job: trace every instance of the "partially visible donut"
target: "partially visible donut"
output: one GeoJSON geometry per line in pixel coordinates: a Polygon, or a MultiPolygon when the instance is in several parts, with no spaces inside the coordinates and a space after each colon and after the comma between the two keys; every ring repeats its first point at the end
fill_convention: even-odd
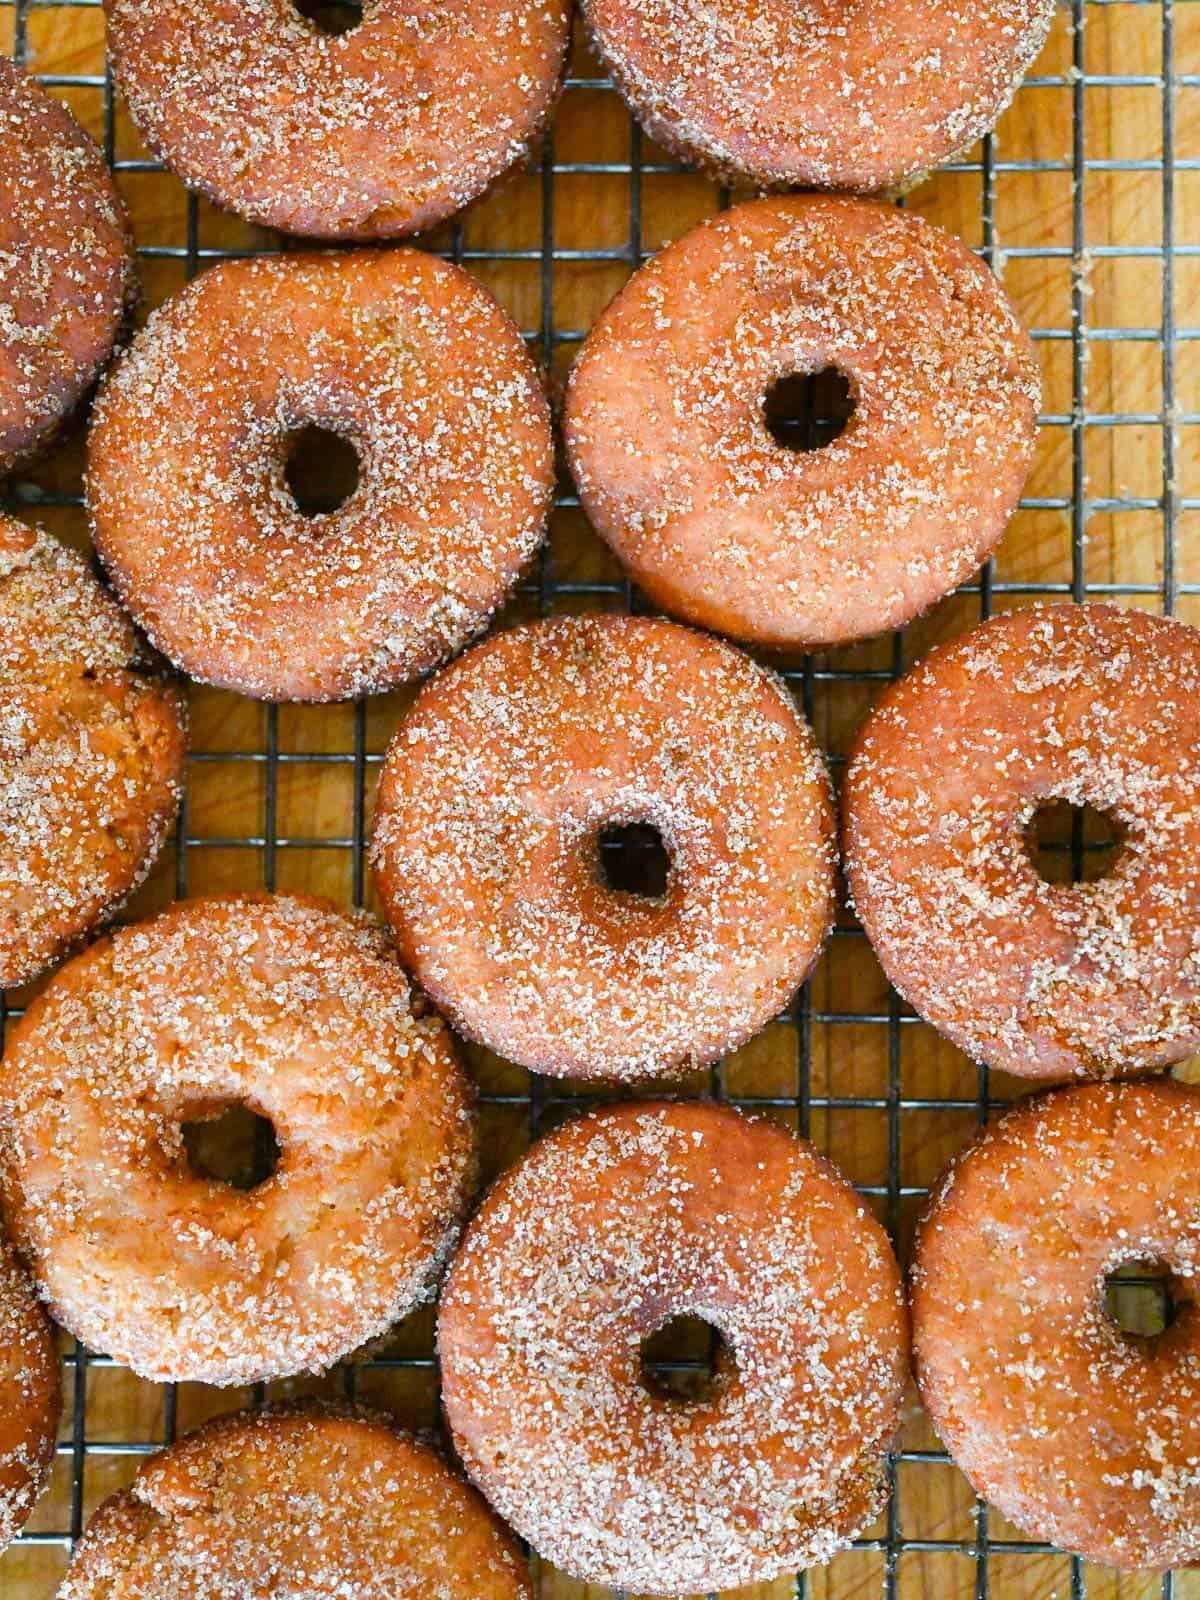
{"type": "Polygon", "coordinates": [[[31,978],[112,913],[148,872],[175,817],[180,798],[185,749],[185,706],[177,689],[151,671],[130,622],[100,587],[83,559],[48,536],[0,514],[0,987],[13,987],[31,978]]]}
{"type": "Polygon", "coordinates": [[[0,477],[46,447],[75,410],[108,361],[135,298],[137,285],[132,241],[124,208],[102,155],[65,106],[49,96],[7,56],[0,57],[0,477]]]}
{"type": "Polygon", "coordinates": [[[844,850],[847,879],[859,917],[891,982],[926,1018],[973,1057],[1013,1073],[1042,1079],[1115,1076],[1163,1068],[1200,1050],[1200,632],[1173,620],[1104,605],[1062,605],[1002,615],[936,650],[883,695],[855,739],[844,785],[844,850]],[[1122,836],[1119,854],[1106,877],[1078,885],[1050,884],[1034,867],[1028,833],[1040,803],[1054,798],[1107,813],[1122,836]]]}
{"type": "Polygon", "coordinates": [[[1033,345],[993,273],[960,241],[911,213],[875,202],[816,195],[748,202],[695,227],[637,272],[589,332],[572,371],[563,420],[569,462],[587,514],[641,587],[663,608],[698,624],[768,647],[795,651],[824,648],[897,629],[973,574],[1000,541],[1032,466],[1041,383],[1033,345]],[[843,433],[822,449],[798,453],[771,436],[766,399],[778,380],[832,368],[848,379],[856,409],[843,433]]]}
{"type": "Polygon", "coordinates": [[[474,1123],[468,1086],[442,1023],[419,1009],[384,936],[371,922],[301,898],[248,895],[179,902],[148,922],[120,929],[65,965],[13,1029],[0,1072],[0,1182],[13,1237],[54,1317],[86,1344],[153,1380],[238,1384],[324,1369],[378,1336],[430,1294],[457,1235],[474,1176],[474,1123]],[[281,1152],[273,1175],[246,1192],[206,1176],[190,1164],[182,1125],[212,1119],[233,1104],[269,1119],[281,1152]]]}
{"type": "Polygon", "coordinates": [[[458,268],[419,251],[401,250],[246,259],[213,267],[156,311],[101,389],[89,438],[87,496],[97,548],[124,602],[160,649],[193,677],[267,700],[331,700],[385,690],[432,667],[461,647],[499,605],[541,539],[553,489],[553,451],[547,402],[519,332],[489,293],[458,268]],[[284,480],[289,450],[307,425],[347,438],[361,457],[360,485],[338,510],[304,515],[284,480]]]}
{"type": "Polygon", "coordinates": [[[599,52],[632,108],[656,142],[726,178],[758,185],[876,192],[905,187],[964,151],[997,123],[1044,44],[1055,11],[1052,0],[845,0],[583,0],[583,11],[599,52]]]}
{"type": "Polygon", "coordinates": [[[498,1510],[543,1556],[582,1581],[645,1593],[677,1595],[732,1589],[829,1559],[875,1517],[886,1497],[886,1451],[897,1422],[907,1370],[908,1328],[900,1275],[886,1236],[840,1174],[808,1144],[775,1124],[709,1104],[613,1106],[568,1124],[541,1140],[494,1188],[470,1225],[441,1299],[438,1336],[447,1417],[464,1464],[498,1510]],[[661,1395],[642,1377],[639,1346],[667,1322],[686,1313],[710,1323],[724,1340],[712,1393],[689,1403],[661,1395]]]}
{"type": "Polygon", "coordinates": [[[594,614],[520,627],[479,645],[425,688],[397,733],[385,760],[371,844],[377,885],[406,962],[460,1031],[534,1070],[569,1077],[645,1078],[712,1061],[743,1043],[781,1011],[814,964],[833,919],[833,827],[827,775],[812,734],[782,682],[730,646],[667,622],[594,614]],[[657,830],[671,862],[664,889],[642,896],[604,882],[600,847],[607,829],[638,824],[657,830]]]}
{"type": "Polygon", "coordinates": [[[220,1417],[144,1462],[130,1489],[110,1497],[96,1512],[74,1554],[58,1600],[264,1600],[268,1595],[318,1600],[533,1600],[527,1565],[517,1545],[476,1493],[432,1450],[378,1417],[313,1407],[220,1417]]]}
{"type": "Polygon", "coordinates": [[[52,1331],[28,1280],[0,1239],[0,1553],[14,1539],[29,1516],[47,1480],[53,1456],[61,1398],[58,1361],[52,1331]]]}
{"type": "Polygon", "coordinates": [[[433,7],[413,0],[365,0],[357,27],[331,37],[289,0],[105,0],[109,51],[116,79],[143,138],[185,182],[250,221],[306,236],[367,240],[410,234],[432,226],[467,205],[525,153],[549,116],[564,67],[570,20],[568,0],[439,0],[433,7]]]}
{"type": "Polygon", "coordinates": [[[940,1183],[920,1233],[911,1279],[915,1352],[922,1397],[945,1444],[974,1487],[1029,1538],[1049,1541],[1104,1565],[1125,1568],[1172,1567],[1200,1561],[1200,1095],[1171,1082],[1078,1086],[1020,1104],[958,1157],[940,1183]],[[1163,1332],[1147,1337],[1123,1333],[1105,1309],[1106,1278],[1121,1267],[1167,1268],[1176,1318],[1163,1332]]]}

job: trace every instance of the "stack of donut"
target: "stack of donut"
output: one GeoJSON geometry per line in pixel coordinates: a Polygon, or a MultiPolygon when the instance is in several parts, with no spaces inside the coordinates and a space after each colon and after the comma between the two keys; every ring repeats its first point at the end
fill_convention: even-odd
{"type": "MultiPolygon", "coordinates": [[[[379,1415],[348,1406],[292,1405],[220,1418],[155,1455],[94,1515],[65,1576],[64,1600],[253,1600],[269,1591],[338,1600],[530,1600],[534,1585],[517,1537],[581,1582],[672,1596],[765,1583],[836,1555],[880,1515],[910,1363],[933,1421],[973,1485],[1029,1536],[1122,1568],[1200,1563],[1200,1096],[1157,1072],[1200,1052],[1200,635],[1176,621],[1105,606],[1042,606],[996,618],[935,651],[882,695],[855,739],[838,814],[824,758],[783,677],[716,634],[783,654],[831,648],[901,627],[979,570],[1001,539],[1032,467],[1041,387],[1032,343],[996,278],[965,245],[887,200],[993,126],[1048,32],[1052,1],[585,0],[586,21],[614,78],[656,139],[728,179],[838,192],[759,197],[698,226],[637,272],[587,336],[564,397],[564,453],[589,518],[664,618],[585,614],[516,625],[474,644],[541,543],[556,484],[550,405],[518,327],[467,272],[412,248],[289,253],[214,267],[155,311],[105,375],[132,308],[132,240],[103,156],[17,67],[0,66],[0,473],[47,448],[99,379],[87,443],[86,504],[111,596],[77,553],[9,518],[0,519],[0,985],[46,980],[8,1031],[0,1081],[0,1549],[18,1534],[50,1472],[60,1400],[51,1322],[150,1381],[237,1386],[327,1372],[435,1299],[447,1435],[466,1474],[379,1415]],[[985,1128],[934,1190],[906,1289],[888,1234],[842,1174],[791,1127],[719,1104],[658,1097],[593,1107],[544,1133],[478,1203],[479,1118],[454,1033],[538,1075],[611,1086],[667,1084],[744,1046],[790,1006],[834,927],[839,858],[862,926],[899,995],[977,1062],[1054,1087],[985,1128]],[[385,923],[298,895],[217,894],[99,933],[150,869],[177,813],[184,762],[183,696],[169,669],[262,701],[344,701],[418,681],[384,760],[369,849],[385,923]],[[1032,828],[1048,800],[1104,811],[1120,835],[1112,870],[1092,884],[1051,885],[1036,870],[1032,828]],[[775,386],[835,370],[854,413],[823,450],[795,454],[772,431],[775,386]],[[1134,1265],[1164,1274],[1173,1315],[1161,1332],[1127,1334],[1107,1311],[1107,1280],[1134,1265]],[[713,1360],[687,1394],[662,1384],[646,1346],[681,1317],[704,1324],[713,1360]],[[357,479],[338,503],[306,504],[295,483],[314,429],[340,439],[357,479]],[[243,1172],[203,1157],[230,1111],[258,1130],[243,1172]]],[[[187,183],[256,224],[364,246],[426,230],[480,195],[529,149],[551,112],[569,41],[565,0],[372,0],[338,33],[284,0],[105,0],[114,73],[145,140],[187,183]]]]}

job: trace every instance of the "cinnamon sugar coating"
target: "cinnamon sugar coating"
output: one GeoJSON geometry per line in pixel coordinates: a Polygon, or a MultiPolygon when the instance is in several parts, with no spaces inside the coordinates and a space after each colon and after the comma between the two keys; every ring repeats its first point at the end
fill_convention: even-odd
{"type": "Polygon", "coordinates": [[[858,914],[892,984],[935,1026],[977,1060],[1035,1078],[1109,1077],[1149,1071],[1185,1059],[1200,1048],[1200,635],[1173,620],[1103,605],[1061,605],[999,616],[938,649],[885,693],[856,737],[844,787],[844,850],[847,878],[858,914]],[[1080,885],[1051,885],[1035,870],[1028,834],[1039,805],[1054,798],[1108,813],[1124,837],[1108,876],[1080,885]]]}
{"type": "Polygon", "coordinates": [[[919,1238],[912,1278],[915,1355],[922,1396],[946,1446],[975,1488],[1030,1538],[1048,1541],[1110,1567],[1179,1567],[1200,1561],[1200,1169],[1200,1095],[1171,1082],[1075,1086],[1023,1103],[985,1131],[951,1166],[937,1190],[919,1238]],[[1114,1270],[1137,1263],[1166,1267],[1178,1314],[1166,1330],[1150,1338],[1124,1334],[1105,1310],[1105,1279],[1114,1270]]]}
{"type": "Polygon", "coordinates": [[[130,1489],[112,1496],[98,1509],[74,1555],[58,1600],[265,1600],[460,1600],[533,1600],[526,1562],[515,1543],[477,1494],[431,1449],[379,1418],[342,1409],[309,1407],[221,1417],[143,1463],[130,1489]]]}
{"type": "Polygon", "coordinates": [[[588,334],[571,374],[563,424],[570,466],[590,519],[643,589],[665,610],[735,637],[787,650],[824,648],[898,628],[974,573],[999,542],[1032,466],[1041,381],[1032,343],[995,276],[963,243],[912,214],[878,202],[802,195],[743,204],[695,227],[636,273],[588,334]],[[777,379],[837,368],[849,382],[856,410],[843,433],[820,450],[797,453],[770,433],[763,406],[777,379]]]}
{"type": "Polygon", "coordinates": [[[0,54],[0,477],[50,445],[106,365],[136,296],[137,284],[132,239],[122,201],[100,151],[64,105],[47,94],[5,54],[0,54]]]}
{"type": "Polygon", "coordinates": [[[897,1424],[907,1368],[908,1327],[898,1269],[885,1234],[830,1163],[783,1128],[712,1104],[613,1106],[570,1123],[543,1139],[499,1181],[471,1222],[442,1297],[438,1332],[446,1410],[462,1460],[499,1512],[544,1556],[578,1579],[639,1592],[674,1595],[732,1589],[829,1559],[872,1521],[886,1499],[886,1449],[897,1424]],[[725,1345],[711,1395],[688,1403],[661,1395],[642,1379],[639,1354],[643,1339],[685,1312],[718,1328],[725,1345]]]}
{"type": "Polygon", "coordinates": [[[458,1030],[532,1069],[567,1077],[647,1078],[716,1059],[744,1042],[781,1010],[814,964],[833,918],[833,824],[827,776],[815,741],[782,682],[728,645],[666,622],[593,614],[516,628],[480,644],[426,687],[397,732],[385,761],[371,845],[378,889],[406,962],[458,1030]],[[612,888],[601,879],[598,840],[604,828],[637,823],[657,828],[672,862],[664,895],[652,899],[612,888]]]}
{"type": "Polygon", "coordinates": [[[467,205],[527,151],[549,115],[564,67],[571,15],[566,0],[439,0],[435,7],[408,0],[366,0],[359,26],[331,37],[287,0],[105,0],[109,52],[118,85],[145,140],[187,184],[252,222],[304,236],[364,240],[401,236],[429,228],[467,205]]]}
{"type": "Polygon", "coordinates": [[[726,179],[758,185],[875,192],[905,187],[968,148],[995,125],[1042,48],[1053,20],[1053,0],[846,0],[583,0],[583,11],[598,50],[636,114],[654,141],[726,179]]]}
{"type": "Polygon", "coordinates": [[[150,869],[179,808],[185,749],[185,708],[179,691],[150,670],[130,622],[100,587],[83,558],[42,532],[0,514],[0,987],[13,987],[31,978],[114,912],[150,869]]]}
{"type": "Polygon", "coordinates": [[[377,1336],[430,1294],[455,1240],[474,1177],[474,1121],[468,1087],[442,1023],[418,1010],[384,935],[368,920],[305,898],[248,895],[180,902],[145,923],[118,930],[66,965],[13,1029],[0,1073],[0,1181],[13,1236],[54,1316],[83,1342],[154,1380],[234,1384],[323,1370],[377,1336]],[[189,1165],[181,1125],[211,1118],[231,1104],[244,1105],[272,1122],[281,1153],[274,1175],[247,1192],[207,1177],[189,1165]]]}
{"type": "Polygon", "coordinates": [[[123,600],[161,650],[194,677],[265,700],[335,700],[382,691],[422,673],[460,648],[498,606],[541,540],[554,485],[548,405],[519,332],[489,293],[458,268],[414,250],[247,259],[213,267],[156,311],[101,390],[89,439],[87,496],[97,548],[123,600]],[[283,476],[291,441],[307,425],[345,436],[360,454],[360,485],[338,510],[305,516],[283,476]]]}
{"type": "Polygon", "coordinates": [[[16,1536],[27,1519],[49,1476],[61,1401],[59,1368],[52,1330],[25,1275],[0,1238],[0,1553],[16,1536]]]}

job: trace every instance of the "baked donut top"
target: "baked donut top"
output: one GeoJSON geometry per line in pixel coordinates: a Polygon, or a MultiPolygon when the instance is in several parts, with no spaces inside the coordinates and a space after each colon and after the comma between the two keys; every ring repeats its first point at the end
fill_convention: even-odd
{"type": "Polygon", "coordinates": [[[653,136],[729,176],[745,176],[760,184],[871,192],[903,187],[967,148],[997,121],[1044,44],[1055,9],[1051,0],[839,0],[585,0],[584,11],[606,60],[653,136]]]}
{"type": "Polygon", "coordinates": [[[518,1548],[478,1495],[431,1449],[379,1419],[325,1407],[235,1415],[218,1419],[148,1460],[128,1490],[106,1501],[85,1532],[59,1595],[65,1600],[283,1600],[464,1600],[532,1600],[526,1563],[518,1548]]]}
{"type": "Polygon", "coordinates": [[[496,1508],[546,1557],[583,1580],[671,1596],[731,1588],[829,1559],[873,1517],[885,1496],[883,1465],[907,1371],[908,1330],[899,1273],[885,1234],[831,1163],[783,1128],[709,1103],[611,1106],[555,1129],[499,1180],[471,1222],[443,1294],[438,1326],[445,1402],[458,1449],[496,1508]],[[660,1394],[643,1379],[639,1348],[646,1337],[683,1313],[700,1317],[718,1330],[724,1342],[711,1395],[688,1402],[660,1394]]]}
{"type": "Polygon", "coordinates": [[[0,515],[0,984],[11,986],[30,977],[121,901],[150,865],[179,805],[185,723],[183,703],[174,688],[152,675],[131,622],[97,582],[84,558],[42,532],[0,515]]]}
{"type": "Polygon", "coordinates": [[[194,677],[266,699],[325,700],[382,691],[434,665],[468,640],[502,599],[541,540],[553,490],[553,450],[547,402],[519,331],[488,291],[459,268],[423,252],[399,248],[241,260],[211,268],[157,309],[105,383],[97,400],[88,449],[87,499],[98,551],[125,603],[159,648],[194,677]],[[339,508],[308,517],[301,511],[284,478],[289,441],[309,425],[348,439],[361,460],[358,487],[339,508]]]}
{"type": "Polygon", "coordinates": [[[998,616],[936,650],[884,694],[855,739],[844,788],[846,868],[858,913],[894,985],[927,1017],[979,1060],[1033,1077],[1110,1076],[1167,1065],[1200,1049],[1200,634],[1180,622],[1122,607],[1047,605],[998,616]],[[1052,799],[1108,814],[1122,838],[1107,875],[1078,885],[1049,884],[1033,866],[1028,831],[1039,806],[1052,799]]]}
{"type": "Polygon", "coordinates": [[[58,1363],[49,1323],[36,1301],[31,1284],[0,1239],[0,1552],[11,1542],[27,1518],[47,1476],[52,1455],[60,1399],[58,1363]]]}
{"type": "Polygon", "coordinates": [[[13,1234],[57,1318],[89,1345],[162,1382],[179,1375],[224,1385],[324,1368],[386,1330],[429,1291],[456,1237],[476,1157],[471,1097],[444,1026],[417,1002],[383,932],[373,921],[306,898],[258,894],[180,901],[149,921],[119,929],[64,966],[13,1028],[0,1073],[0,1181],[13,1234]],[[275,1173],[248,1191],[214,1179],[191,1165],[183,1126],[209,1120],[236,1104],[271,1122],[280,1151],[275,1173]]]}
{"type": "Polygon", "coordinates": [[[137,290],[132,247],[123,206],[100,152],[64,106],[50,97],[5,55],[0,54],[0,474],[33,450],[75,406],[111,353],[114,339],[137,290]]]}

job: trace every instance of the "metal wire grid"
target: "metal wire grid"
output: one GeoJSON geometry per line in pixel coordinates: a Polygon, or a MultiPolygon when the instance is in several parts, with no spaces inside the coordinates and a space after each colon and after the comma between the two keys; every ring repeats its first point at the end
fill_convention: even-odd
{"type": "MultiPolygon", "coordinates": [[[[1004,250],[1004,258],[1068,259],[1073,266],[1069,326],[1034,329],[1036,340],[1071,344],[1071,411],[1044,414],[1042,423],[1070,430],[1071,494],[1024,499],[1024,509],[1063,512],[1070,518],[1071,578],[1060,582],[1001,581],[991,565],[960,592],[977,597],[981,618],[1004,596],[1150,597],[1169,615],[1183,596],[1200,595],[1200,583],[1180,577],[1176,534],[1182,513],[1200,510],[1200,499],[1181,496],[1175,483],[1179,429],[1200,419],[1177,403],[1176,361],[1179,344],[1200,339],[1200,328],[1176,325],[1176,263],[1200,256],[1200,245],[1176,237],[1176,179],[1181,172],[1200,170],[1200,155],[1176,155],[1177,91],[1200,86],[1200,74],[1176,74],[1176,16],[1199,0],[1059,0],[1070,17],[1072,63],[1066,75],[1033,75],[1028,87],[1066,89],[1072,98],[1073,134],[1069,160],[1003,160],[989,138],[977,158],[955,163],[945,170],[978,178],[984,258],[997,265],[996,178],[1005,173],[1066,173],[1071,179],[1071,243],[1004,250]],[[1105,171],[1157,173],[1161,181],[1162,242],[1158,245],[1088,244],[1084,192],[1086,174],[1105,171]],[[1089,582],[1084,561],[1087,522],[1094,513],[1144,511],[1162,513],[1162,582],[1089,582]],[[1164,441],[1162,496],[1088,496],[1084,430],[1157,425],[1164,441]],[[1154,88],[1161,96],[1162,159],[1096,159],[1087,155],[1087,89],[1154,88]],[[1084,263],[1086,259],[1151,257],[1162,264],[1162,301],[1160,326],[1089,327],[1084,263]],[[1151,343],[1161,350],[1162,404],[1158,411],[1094,413],[1087,410],[1085,371],[1090,345],[1125,342],[1151,343]],[[1085,46],[1088,14],[1117,3],[1160,13],[1161,72],[1147,75],[1087,73],[1085,46]]],[[[887,1115],[887,1181],[857,1186],[880,1203],[893,1236],[899,1229],[902,1203],[928,1191],[901,1181],[901,1117],[906,1111],[964,1111],[984,1121],[996,1105],[985,1068],[978,1069],[976,1092],[968,1098],[920,1098],[903,1093],[900,1064],[901,1032],[918,1021],[892,993],[883,1011],[821,1011],[806,987],[783,1020],[797,1031],[800,1071],[797,1095],[728,1095],[722,1066],[711,1070],[711,1092],[745,1106],[790,1108],[807,1134],[814,1110],[871,1110],[887,1115]],[[811,1077],[813,1028],[824,1025],[871,1024],[887,1029],[887,1089],[882,1095],[815,1094],[811,1077]]],[[[175,892],[189,892],[189,850],[223,848],[261,852],[264,885],[275,888],[280,851],[320,848],[350,852],[352,900],[362,905],[365,893],[366,796],[369,770],[383,758],[368,751],[366,707],[355,708],[351,750],[296,753],[281,749],[279,711],[268,707],[262,750],[193,753],[189,764],[250,763],[262,769],[265,787],[262,832],[224,837],[193,834],[186,795],[177,835],[175,892]],[[279,773],[291,763],[349,765],[354,773],[350,833],[316,838],[279,832],[279,773]]],[[[536,249],[471,248],[458,224],[444,253],[458,263],[533,261],[541,266],[541,319],[524,333],[548,363],[556,349],[578,345],[587,329],[556,326],[553,291],[556,266],[573,262],[639,263],[643,258],[642,178],[687,171],[678,163],[643,158],[643,138],[633,124],[627,161],[558,161],[551,130],[540,157],[541,239],[536,249]],[[566,175],[621,175],[629,180],[628,239],[612,248],[564,248],[555,242],[555,180],[566,175]]],[[[988,1507],[978,1501],[970,1539],[913,1538],[902,1533],[896,1469],[903,1463],[949,1464],[940,1450],[903,1449],[889,1463],[892,1489],[882,1534],[857,1541],[856,1548],[881,1554],[886,1600],[897,1600],[901,1556],[908,1551],[955,1553],[973,1560],[975,1600],[1002,1600],[990,1557],[1053,1554],[1052,1547],[1034,1541],[990,1537],[988,1507]]],[[[75,1379],[69,1390],[69,1436],[57,1447],[72,1469],[68,1526],[23,1534],[17,1544],[68,1547],[82,1534],[87,1458],[151,1454],[160,1441],[110,1441],[88,1435],[87,1373],[116,1364],[80,1348],[63,1356],[75,1379]]],[[[548,554],[521,592],[547,614],[561,598],[638,610],[639,598],[628,583],[559,579],[548,554]]],[[[811,660],[785,674],[811,718],[818,685],[847,681],[883,684],[898,675],[905,663],[903,636],[894,636],[888,667],[850,669],[811,660]]],[[[50,89],[98,89],[103,93],[105,152],[117,172],[161,172],[155,160],[115,158],[114,90],[107,68],[103,75],[39,74],[50,89]]],[[[201,246],[197,200],[188,196],[184,243],[140,247],[141,257],[179,260],[190,277],[211,260],[267,252],[201,246]]],[[[524,1108],[531,1137],[564,1104],[577,1105],[534,1076],[526,1095],[484,1095],[487,1104],[524,1108]]],[[[15,10],[15,55],[27,59],[31,13],[53,5],[96,10],[101,0],[0,0],[0,15],[15,10]]],[[[79,498],[19,481],[9,492],[22,509],[80,505],[79,498]]],[[[434,1368],[433,1354],[379,1358],[362,1368],[434,1368]]],[[[175,1438],[178,1396],[172,1386],[162,1390],[163,1438],[175,1438]]],[[[1085,1600],[1088,1581],[1082,1562],[1071,1559],[1070,1600],[1085,1600]]],[[[612,91],[605,78],[569,76],[565,91],[612,91]]],[[[1087,848],[1077,817],[1069,849],[1077,877],[1087,848]]],[[[1175,1573],[1161,1577],[1161,1600],[1183,1600],[1175,1573]]],[[[795,1600],[809,1600],[813,1575],[800,1572],[794,1579],[795,1600]]],[[[556,505],[577,508],[578,498],[564,485],[556,505]]],[[[355,1394],[356,1370],[347,1366],[342,1375],[347,1395],[355,1394]]],[[[862,939],[861,929],[839,927],[834,938],[862,939]]],[[[20,1013],[0,999],[0,1025],[20,1013]]],[[[811,430],[826,420],[808,417],[811,430]]]]}

